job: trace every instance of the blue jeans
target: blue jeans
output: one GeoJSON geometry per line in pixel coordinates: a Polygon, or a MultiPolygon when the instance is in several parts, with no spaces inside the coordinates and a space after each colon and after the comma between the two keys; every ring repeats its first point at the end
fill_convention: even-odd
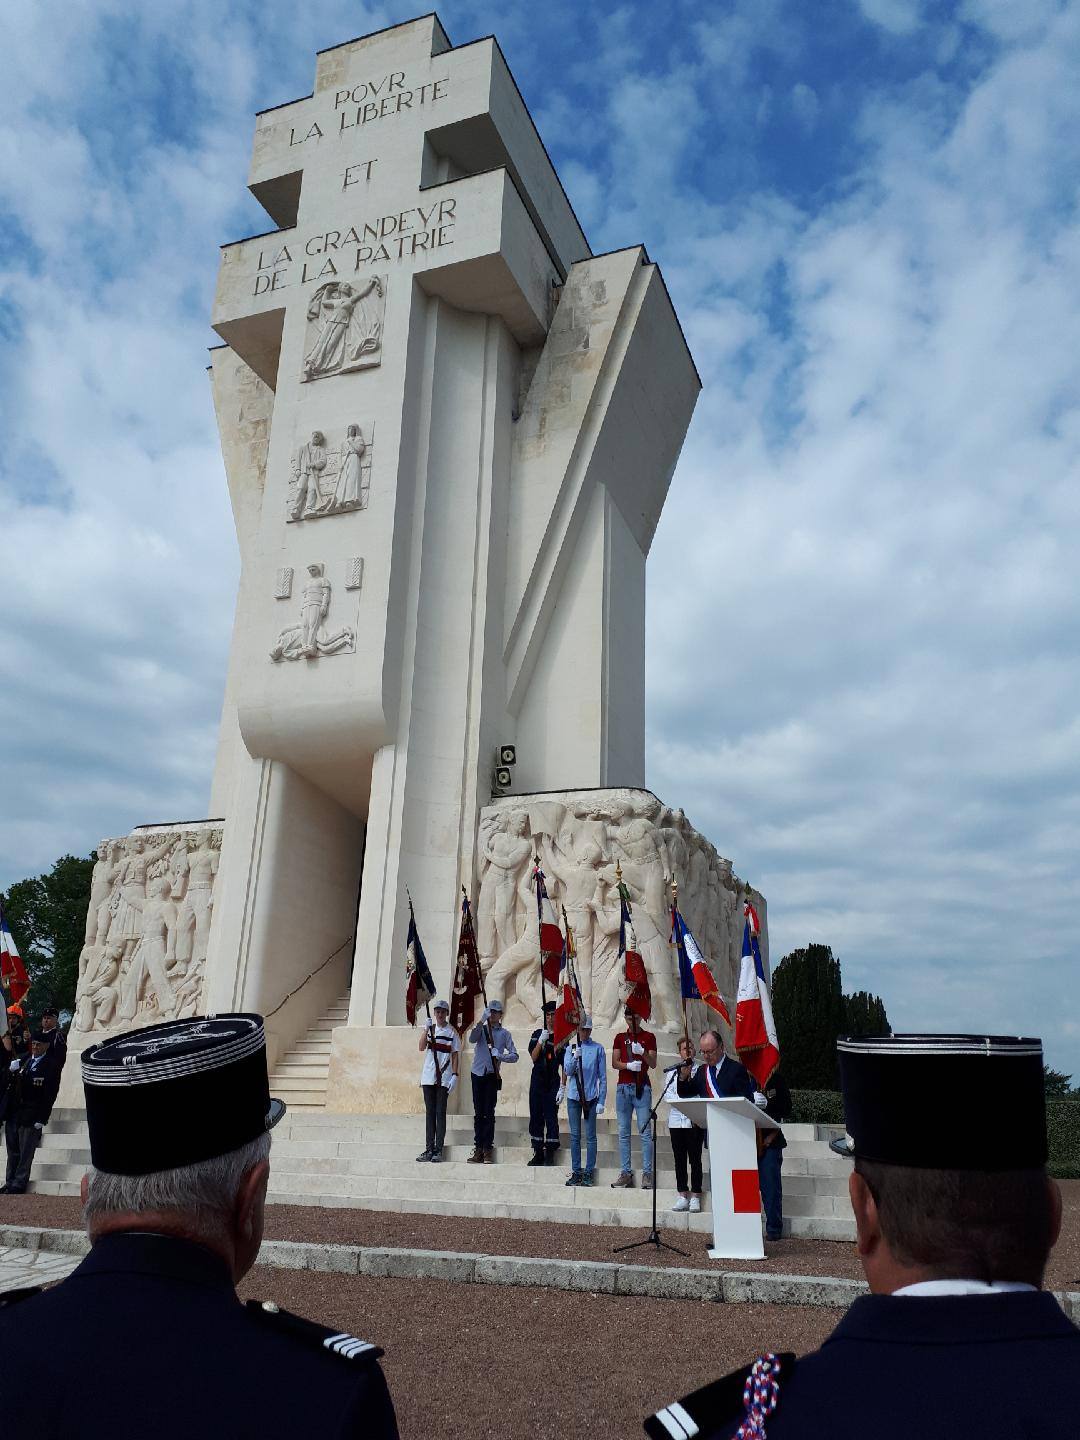
{"type": "Polygon", "coordinates": [[[782,1234],[782,1149],[775,1143],[763,1150],[758,1163],[760,1188],[766,1223],[766,1236],[771,1239],[780,1239],[782,1234]]]}
{"type": "MultiPolygon", "coordinates": [[[[571,1165],[574,1173],[581,1173],[580,1155],[581,1151],[582,1106],[579,1101],[567,1098],[567,1110],[570,1133],[571,1165]]],[[[597,1154],[597,1134],[596,1130],[597,1110],[596,1102],[591,1102],[585,1120],[586,1146],[586,1158],[585,1171],[590,1173],[595,1169],[597,1154]]]]}
{"type": "Polygon", "coordinates": [[[645,1130],[652,1106],[651,1085],[647,1083],[643,1086],[641,1098],[636,1098],[636,1085],[621,1083],[616,1086],[616,1113],[618,1122],[621,1170],[625,1173],[630,1173],[632,1168],[631,1151],[631,1115],[635,1116],[641,1137],[643,1171],[653,1172],[653,1144],[651,1128],[645,1130]]]}

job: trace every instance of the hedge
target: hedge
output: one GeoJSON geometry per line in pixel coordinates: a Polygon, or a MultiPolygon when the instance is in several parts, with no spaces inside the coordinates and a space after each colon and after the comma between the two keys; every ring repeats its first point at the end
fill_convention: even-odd
{"type": "MultiPolygon", "coordinates": [[[[1063,1098],[1047,1099],[1046,1106],[1050,1173],[1058,1178],[1080,1178],[1080,1095],[1063,1098]]],[[[792,1119],[796,1122],[823,1125],[844,1125],[842,1098],[839,1092],[828,1090],[793,1090],[791,1094],[793,1107],[792,1119]]]]}
{"type": "Polygon", "coordinates": [[[1048,1099],[1046,1105],[1050,1173],[1058,1178],[1080,1179],[1080,1095],[1064,1098],[1048,1099]]]}
{"type": "Polygon", "coordinates": [[[844,1116],[842,1098],[839,1091],[827,1090],[792,1090],[791,1095],[793,1110],[792,1118],[794,1122],[826,1125],[844,1125],[844,1116]]]}

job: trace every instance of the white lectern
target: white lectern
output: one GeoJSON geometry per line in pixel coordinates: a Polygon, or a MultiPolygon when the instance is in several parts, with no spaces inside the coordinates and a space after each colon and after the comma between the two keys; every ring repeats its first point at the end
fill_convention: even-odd
{"type": "Polygon", "coordinates": [[[764,1259],[757,1157],[756,1134],[758,1129],[780,1129],[779,1125],[754,1103],[741,1098],[686,1098],[680,1096],[672,1102],[697,1125],[707,1129],[710,1163],[714,1245],[708,1254],[715,1259],[764,1259]]]}

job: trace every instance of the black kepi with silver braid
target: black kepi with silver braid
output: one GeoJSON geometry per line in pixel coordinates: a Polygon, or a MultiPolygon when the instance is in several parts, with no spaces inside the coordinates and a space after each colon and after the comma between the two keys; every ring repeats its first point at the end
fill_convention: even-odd
{"type": "Polygon", "coordinates": [[[263,1019],[257,1014],[225,1014],[168,1022],[116,1036],[83,1052],[82,1071],[92,1163],[97,1170],[112,1174],[141,1175],[190,1165],[235,1151],[274,1126],[285,1112],[284,1101],[270,1098],[263,1019]]]}
{"type": "Polygon", "coordinates": [[[1036,1169],[1046,1164],[1047,1148],[1042,1041],[1036,1038],[984,1035],[916,1034],[839,1039],[837,1047],[848,1140],[831,1142],[836,1152],[885,1164],[931,1169],[997,1171],[1036,1169]]]}

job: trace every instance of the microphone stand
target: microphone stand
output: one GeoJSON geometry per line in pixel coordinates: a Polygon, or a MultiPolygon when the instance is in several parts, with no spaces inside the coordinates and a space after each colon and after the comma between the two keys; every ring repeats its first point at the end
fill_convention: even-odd
{"type": "Polygon", "coordinates": [[[653,1146],[652,1223],[650,1232],[644,1239],[613,1248],[613,1253],[620,1253],[647,1245],[667,1250],[685,1257],[689,1253],[664,1241],[660,1237],[657,1226],[657,1194],[658,1160],[656,1140],[656,1117],[660,1106],[676,1078],[680,1066],[672,1070],[654,1106],[652,1107],[647,1125],[651,1127],[653,1146]]]}

